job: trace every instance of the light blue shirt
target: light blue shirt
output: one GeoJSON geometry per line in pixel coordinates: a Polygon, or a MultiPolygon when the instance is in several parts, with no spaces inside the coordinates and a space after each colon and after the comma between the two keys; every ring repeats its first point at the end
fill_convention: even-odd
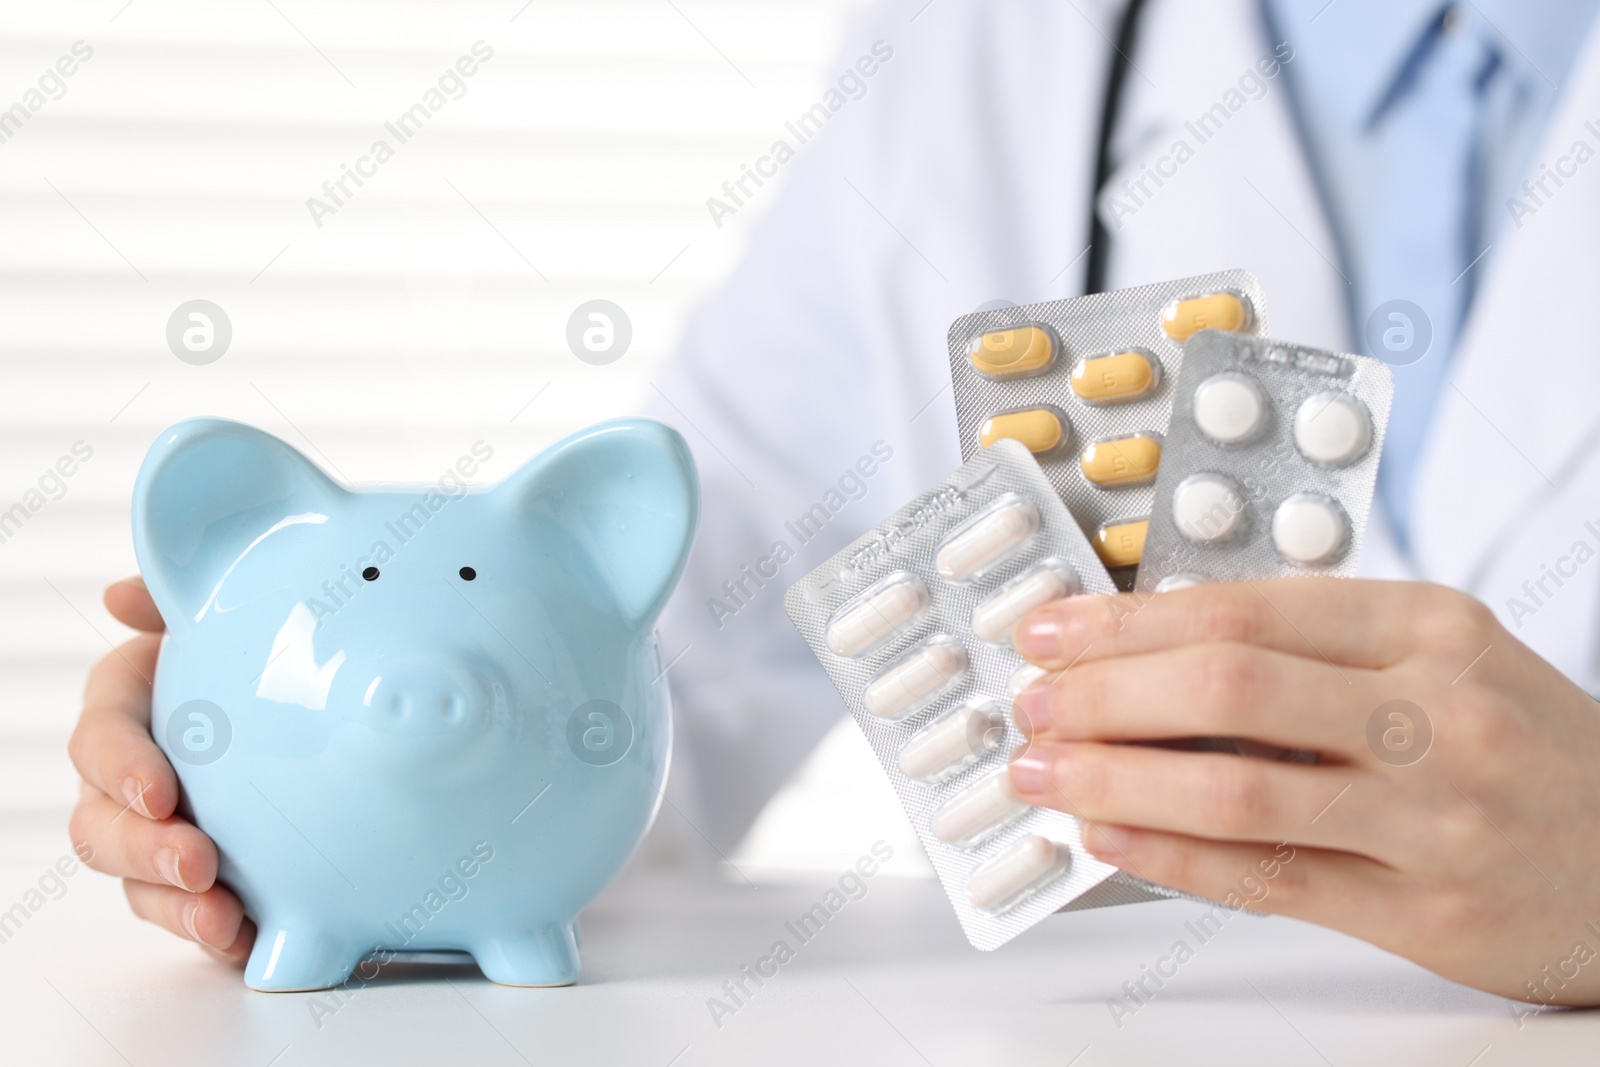
{"type": "Polygon", "coordinates": [[[1286,66],[1298,123],[1337,238],[1356,346],[1393,364],[1397,393],[1379,481],[1379,493],[1402,544],[1408,539],[1411,493],[1425,435],[1479,277],[1510,214],[1509,201],[1536,162],[1532,159],[1600,0],[1485,0],[1456,4],[1425,0],[1261,0],[1272,38],[1291,42],[1296,58],[1286,66]]]}

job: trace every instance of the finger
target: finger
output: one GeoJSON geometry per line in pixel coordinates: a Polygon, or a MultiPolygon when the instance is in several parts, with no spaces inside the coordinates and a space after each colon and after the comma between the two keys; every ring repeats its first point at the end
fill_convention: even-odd
{"type": "Polygon", "coordinates": [[[1086,662],[1035,683],[1014,698],[1020,725],[1033,736],[1055,740],[1161,740],[1206,736],[1239,737],[1354,757],[1365,750],[1364,720],[1381,701],[1374,696],[1375,676],[1357,667],[1334,668],[1322,662],[1242,644],[1187,645],[1162,652],[1086,662]]]}
{"type": "Polygon", "coordinates": [[[1041,607],[1020,622],[1013,638],[1017,650],[1029,661],[1053,671],[1078,663],[1199,643],[1249,643],[1324,662],[1377,669],[1399,662],[1415,644],[1423,612],[1449,611],[1449,593],[1418,583],[1308,578],[1292,578],[1272,581],[1210,584],[1165,593],[1069,597],[1041,607]]]}
{"type": "MultiPolygon", "coordinates": [[[[1395,888],[1400,877],[1388,868],[1357,856],[1302,846],[1216,842],[1156,831],[1090,823],[1083,828],[1083,844],[1096,858],[1162,885],[1236,907],[1298,918],[1349,931],[1369,926],[1375,898],[1395,888]]],[[[1220,910],[1201,917],[1196,935],[1207,939],[1233,916],[1220,910]]]]}
{"type": "Polygon", "coordinates": [[[1268,843],[1284,841],[1365,854],[1383,851],[1373,845],[1374,827],[1384,827],[1383,811],[1370,811],[1387,793],[1382,789],[1354,787],[1366,775],[1347,767],[1307,766],[1218,753],[1182,752],[1144,746],[1085,743],[1033,743],[1010,764],[1010,781],[1019,798],[1035,806],[1055,808],[1084,820],[1158,830],[1206,839],[1268,843]]]}
{"type": "Polygon", "coordinates": [[[133,880],[124,881],[125,894],[135,915],[205,947],[214,958],[234,962],[246,958],[254,938],[254,926],[246,920],[239,899],[226,888],[217,887],[200,894],[189,893],[179,889],[133,880]]]}
{"type": "Polygon", "coordinates": [[[150,690],[161,639],[154,635],[140,635],[120,646],[113,654],[105,656],[92,668],[85,691],[84,708],[67,748],[80,777],[108,797],[119,798],[143,818],[165,818],[174,811],[179,797],[177,778],[168,760],[150,737],[150,690]]]}
{"type": "Polygon", "coordinates": [[[218,856],[214,843],[200,829],[179,818],[154,820],[138,817],[114,800],[94,791],[82,796],[69,823],[72,840],[91,849],[89,867],[114,876],[174,886],[196,894],[212,887],[217,873],[218,856]]]}
{"type": "Polygon", "coordinates": [[[164,622],[141,576],[137,575],[117,581],[106,588],[102,601],[113,617],[126,625],[138,630],[149,632],[161,632],[164,628],[164,622]]]}

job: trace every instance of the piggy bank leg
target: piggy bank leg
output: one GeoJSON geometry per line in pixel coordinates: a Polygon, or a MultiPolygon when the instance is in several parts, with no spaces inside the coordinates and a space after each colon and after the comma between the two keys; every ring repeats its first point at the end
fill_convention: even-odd
{"type": "Polygon", "coordinates": [[[499,984],[543,987],[568,985],[576,982],[581,969],[572,922],[546,923],[529,931],[505,932],[484,939],[469,949],[485,977],[499,984]]]}
{"type": "Polygon", "coordinates": [[[284,992],[315,990],[335,986],[346,980],[369,950],[346,939],[305,925],[286,925],[269,921],[261,922],[256,941],[245,970],[245,984],[258,991],[284,992]]]}

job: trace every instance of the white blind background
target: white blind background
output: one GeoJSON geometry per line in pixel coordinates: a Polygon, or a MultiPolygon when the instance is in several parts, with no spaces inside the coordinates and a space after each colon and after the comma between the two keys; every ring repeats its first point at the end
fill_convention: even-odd
{"type": "MultiPolygon", "coordinates": [[[[21,101],[79,40],[94,52],[60,88],[48,79],[43,104],[0,144],[0,511],[19,501],[80,440],[92,454],[0,547],[0,812],[27,838],[57,851],[76,784],[64,752],[88,664],[129,634],[99,606],[104,584],[135,569],[128,528],[128,497],[145,448],[164,425],[201,413],[239,418],[279,434],[351,481],[434,479],[481,437],[497,450],[481,476],[491,482],[570,429],[635,408],[697,299],[735,263],[753,210],[715,228],[704,205],[839,73],[830,67],[848,0],[630,0],[449,3],[111,0],[102,3],[0,4],[0,109],[21,101]],[[592,297],[614,300],[632,317],[633,343],[623,360],[600,368],[578,361],[564,344],[568,314],[592,297]],[[166,347],[166,320],[181,302],[214,300],[232,321],[231,348],[212,365],[186,365],[166,347]],[[404,145],[384,130],[481,39],[494,56],[404,145]],[[382,136],[397,152],[318,229],[304,203],[382,136]]],[[[807,807],[790,801],[780,834],[792,836],[807,807]]]]}

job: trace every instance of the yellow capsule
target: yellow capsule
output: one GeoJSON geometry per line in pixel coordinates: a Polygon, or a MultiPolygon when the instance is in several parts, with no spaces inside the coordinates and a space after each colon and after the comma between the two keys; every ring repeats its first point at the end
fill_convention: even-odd
{"type": "Polygon", "coordinates": [[[1162,452],[1161,442],[1152,436],[1145,434],[1134,434],[1124,437],[1094,442],[1085,447],[1080,456],[1080,468],[1087,479],[1096,485],[1114,487],[1142,484],[1153,480],[1157,474],[1162,452]]]}
{"type": "Polygon", "coordinates": [[[1116,404],[1141,398],[1153,392],[1159,382],[1159,366],[1145,353],[1138,351],[1124,351],[1082,360],[1072,371],[1070,382],[1073,393],[1089,404],[1116,404]]]}
{"type": "Polygon", "coordinates": [[[1250,321],[1249,310],[1241,297],[1225,292],[1175,301],[1167,306],[1162,315],[1162,327],[1167,336],[1179,342],[1185,341],[1196,332],[1205,329],[1240,331],[1248,328],[1250,321]]]}
{"type": "Polygon", "coordinates": [[[1117,568],[1137,565],[1141,561],[1148,525],[1148,518],[1130,521],[1103,524],[1096,532],[1093,539],[1093,547],[1106,568],[1117,568]]]}
{"type": "Polygon", "coordinates": [[[1001,439],[1009,438],[1020,441],[1034,454],[1047,453],[1060,446],[1068,436],[1064,421],[1054,410],[1042,407],[992,416],[981,425],[979,436],[981,445],[986,448],[1001,439]]]}
{"type": "Polygon", "coordinates": [[[1054,363],[1056,346],[1054,339],[1047,329],[1038,325],[1027,325],[987,332],[973,339],[969,347],[969,360],[976,371],[991,378],[1009,378],[1041,374],[1054,363]]]}

